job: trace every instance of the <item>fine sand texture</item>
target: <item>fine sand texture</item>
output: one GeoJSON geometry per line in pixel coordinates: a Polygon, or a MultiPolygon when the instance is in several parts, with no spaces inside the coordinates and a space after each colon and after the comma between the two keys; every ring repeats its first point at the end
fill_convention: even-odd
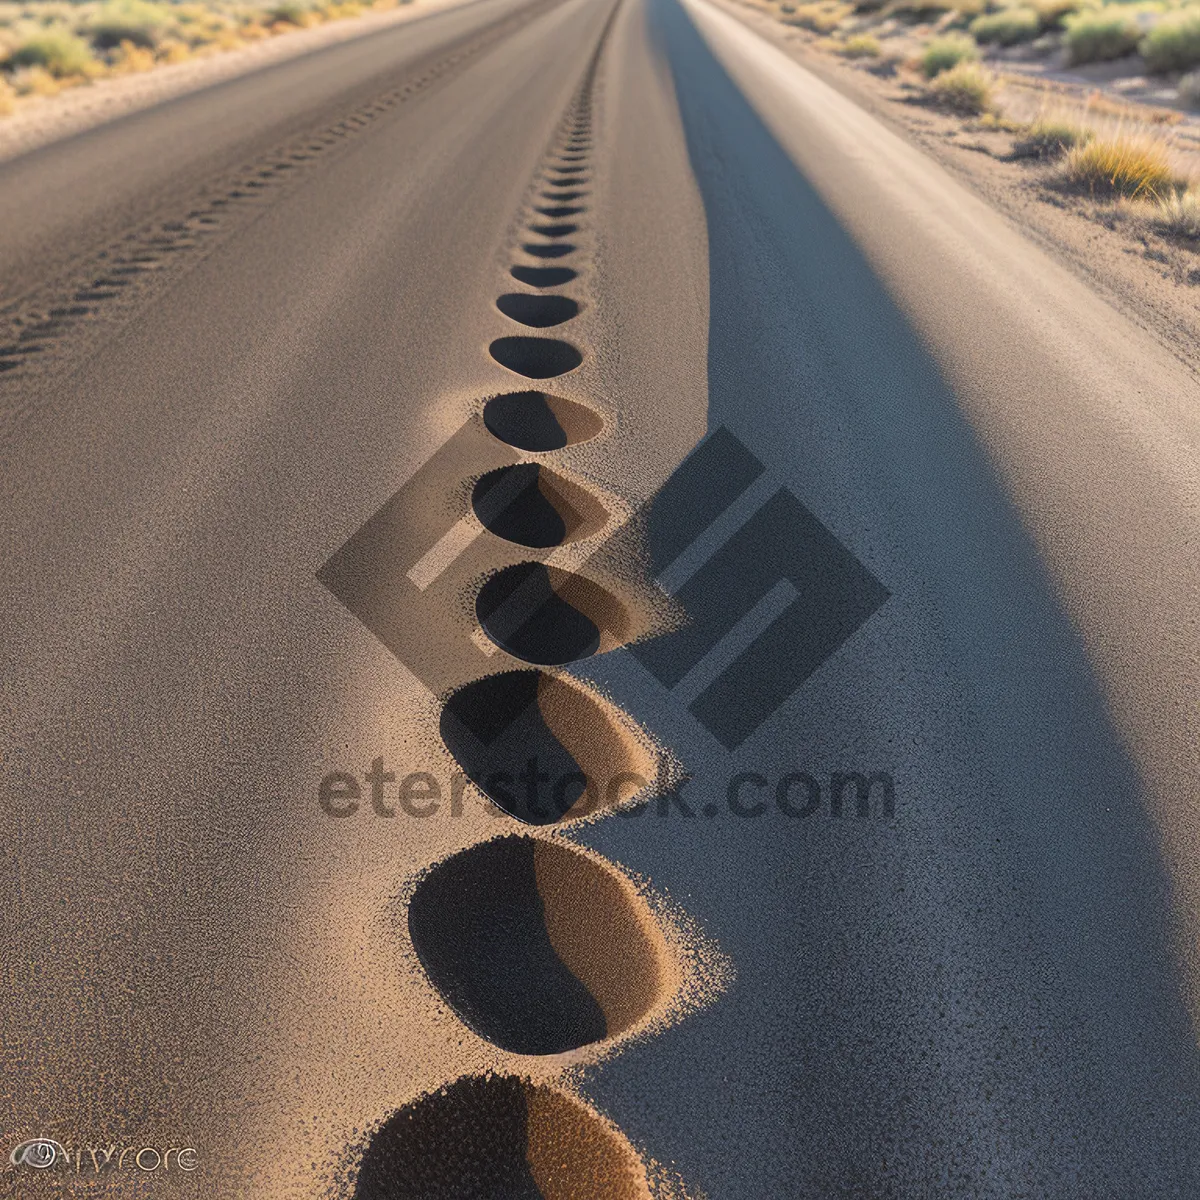
{"type": "Polygon", "coordinates": [[[320,1200],[698,1200],[827,1196],[1186,1196],[1200,1173],[1198,756],[1200,385],[1163,338],[1129,318],[931,159],[708,0],[480,0],[298,54],[14,156],[0,177],[1,779],[8,809],[0,903],[0,1126],[12,1143],[53,1138],[67,1165],[5,1164],[0,1195],[57,1197],[78,1165],[107,1195],[320,1200]],[[112,1144],[176,1150],[159,1174],[88,1157],[112,1144]]]}

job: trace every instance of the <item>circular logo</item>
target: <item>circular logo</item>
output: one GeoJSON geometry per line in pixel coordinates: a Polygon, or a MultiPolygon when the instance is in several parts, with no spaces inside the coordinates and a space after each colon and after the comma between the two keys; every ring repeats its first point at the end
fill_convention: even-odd
{"type": "Polygon", "coordinates": [[[37,1169],[45,1169],[51,1167],[61,1157],[65,1157],[65,1151],[61,1144],[51,1139],[37,1138],[20,1144],[13,1149],[10,1156],[11,1164],[28,1166],[37,1169]]]}

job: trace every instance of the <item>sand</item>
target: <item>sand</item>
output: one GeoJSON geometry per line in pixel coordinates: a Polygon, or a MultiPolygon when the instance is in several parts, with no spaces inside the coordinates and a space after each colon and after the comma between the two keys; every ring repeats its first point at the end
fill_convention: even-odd
{"type": "MultiPolygon", "coordinates": [[[[667,1196],[1172,1194],[1196,1176],[1195,912],[1195,643],[1196,382],[1169,345],[1116,308],[923,153],[705,0],[605,3],[495,0],[324,48],[13,159],[0,182],[5,294],[15,345],[46,347],[2,375],[4,789],[12,806],[4,887],[2,1127],[19,1137],[196,1147],[200,1169],[173,1184],[181,1197],[351,1197],[365,1161],[364,1198],[408,1177],[410,1193],[502,1174],[515,1194],[667,1196]],[[443,735],[452,698],[493,675],[536,702],[529,729],[568,766],[670,779],[669,797],[544,820],[464,781],[465,751],[443,735]],[[836,649],[799,678],[787,643],[761,675],[783,700],[739,741],[719,737],[697,703],[814,580],[796,530],[817,528],[880,589],[836,649]],[[517,1053],[510,994],[491,986],[515,965],[515,936],[493,934],[485,956],[451,922],[412,920],[421,896],[518,834],[534,839],[511,915],[527,957],[557,971],[550,1052],[517,1053]],[[550,657],[538,603],[500,638],[488,637],[476,600],[489,578],[524,563],[593,628],[566,662],[528,662],[498,642],[550,657]],[[666,683],[628,643],[687,644],[669,593],[720,568],[731,637],[666,683]],[[472,502],[481,477],[533,462],[555,473],[516,523],[538,546],[486,531],[472,502]],[[700,442],[726,456],[701,478],[707,529],[652,502],[700,442]],[[496,304],[511,294],[566,296],[579,310],[555,325],[526,325],[496,304]],[[854,791],[854,773],[892,781],[891,804],[854,791]],[[766,505],[797,518],[747,542],[766,505]],[[666,544],[670,587],[645,569],[666,544]]],[[[21,1195],[54,1194],[54,1178],[27,1170],[21,1195]]],[[[117,1177],[112,1194],[144,1195],[146,1180],[117,1177]]]]}

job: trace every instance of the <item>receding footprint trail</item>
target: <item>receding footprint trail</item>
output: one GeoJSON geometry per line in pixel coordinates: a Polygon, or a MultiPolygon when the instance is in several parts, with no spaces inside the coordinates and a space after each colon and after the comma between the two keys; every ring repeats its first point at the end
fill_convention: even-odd
{"type": "MultiPolygon", "coordinates": [[[[411,946],[432,985],[465,1025],[504,1051],[529,1056],[563,1055],[606,1043],[646,1024],[668,999],[668,959],[655,918],[634,886],[604,860],[540,833],[509,833],[450,855],[417,879],[407,906],[411,946]]],[[[626,716],[581,681],[549,671],[629,643],[634,633],[631,611],[621,597],[580,573],[533,558],[498,569],[481,582],[473,603],[481,634],[532,668],[500,671],[461,686],[443,700],[439,729],[443,743],[477,789],[505,815],[525,828],[546,829],[619,808],[661,779],[663,764],[626,716]]],[[[623,1135],[592,1110],[559,1089],[510,1076],[467,1076],[398,1110],[373,1135],[362,1159],[355,1195],[361,1200],[424,1196],[648,1199],[650,1190],[645,1166],[623,1135]]],[[[577,282],[588,231],[592,91],[611,16],[531,195],[522,237],[516,246],[529,259],[566,259],[563,265],[512,264],[510,277],[536,292],[503,292],[494,303],[501,318],[532,329],[555,329],[554,338],[512,333],[492,339],[487,351],[498,365],[526,379],[555,380],[578,369],[589,351],[571,330],[582,308],[576,297],[550,291],[577,282]]],[[[487,534],[504,542],[550,552],[601,533],[613,518],[594,490],[541,460],[487,470],[471,485],[470,508],[487,534]]],[[[493,437],[529,454],[546,455],[612,432],[594,408],[543,390],[516,390],[492,396],[481,407],[482,424],[493,437]]]]}

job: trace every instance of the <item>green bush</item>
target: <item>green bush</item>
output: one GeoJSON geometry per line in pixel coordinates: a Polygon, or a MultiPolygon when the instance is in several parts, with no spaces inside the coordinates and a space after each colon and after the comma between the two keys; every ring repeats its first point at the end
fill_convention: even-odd
{"type": "Polygon", "coordinates": [[[1063,19],[1066,30],[1065,42],[1069,63],[1076,64],[1114,60],[1133,53],[1136,49],[1141,35],[1136,20],[1131,14],[1107,8],[1080,12],[1063,19]]]}
{"type": "Polygon", "coordinates": [[[1043,30],[1050,30],[1062,28],[1067,17],[1081,9],[1082,0],[1033,0],[1032,6],[1037,13],[1043,30]]]}
{"type": "Polygon", "coordinates": [[[1165,17],[1144,36],[1139,44],[1139,49],[1150,71],[1160,73],[1177,70],[1184,71],[1200,65],[1200,11],[1192,9],[1171,14],[1165,17]]]}
{"type": "Polygon", "coordinates": [[[1042,32],[1042,24],[1038,12],[1031,8],[1017,8],[1007,8],[979,16],[970,23],[969,30],[978,42],[985,43],[993,42],[1005,46],[1033,40],[1042,32]]]}
{"type": "Polygon", "coordinates": [[[978,48],[973,38],[963,34],[953,33],[931,40],[926,46],[921,57],[921,66],[926,78],[930,79],[962,63],[973,61],[978,58],[978,48]]]}
{"type": "Polygon", "coordinates": [[[270,22],[292,24],[300,27],[311,10],[309,4],[299,3],[294,0],[285,0],[268,9],[265,15],[270,22]]]}
{"type": "Polygon", "coordinates": [[[881,53],[881,45],[878,39],[868,34],[859,34],[848,38],[839,51],[843,56],[854,59],[879,57],[881,53]]]}
{"type": "Polygon", "coordinates": [[[108,0],[87,24],[86,30],[97,49],[114,49],[124,42],[131,42],[136,46],[150,48],[155,45],[163,28],[170,20],[169,13],[159,6],[146,0],[108,0]]]}
{"type": "Polygon", "coordinates": [[[60,29],[41,32],[26,39],[9,57],[9,65],[16,67],[41,67],[57,78],[84,74],[94,65],[95,60],[90,47],[85,40],[60,29]]]}
{"type": "Polygon", "coordinates": [[[960,61],[957,65],[938,74],[928,85],[928,95],[940,107],[962,115],[977,116],[993,109],[993,77],[974,62],[960,61]]]}

